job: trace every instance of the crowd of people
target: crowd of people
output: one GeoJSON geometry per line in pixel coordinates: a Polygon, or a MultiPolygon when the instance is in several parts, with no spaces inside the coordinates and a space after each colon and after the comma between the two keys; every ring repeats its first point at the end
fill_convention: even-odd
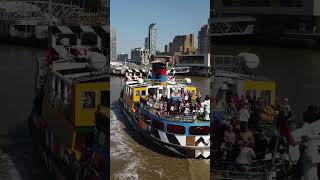
{"type": "Polygon", "coordinates": [[[155,93],[151,93],[145,98],[140,97],[140,102],[141,102],[149,107],[153,108],[158,116],[172,117],[183,116],[188,116],[194,119],[201,119],[210,120],[209,116],[210,110],[210,96],[206,95],[203,102],[200,94],[197,96],[192,92],[188,91],[179,91],[181,92],[171,91],[170,98],[164,93],[159,99],[155,93]]]}
{"type": "MultiPolygon", "coordinates": [[[[268,139],[259,127],[264,112],[264,108],[265,106],[262,100],[258,98],[249,96],[243,97],[245,96],[240,97],[235,93],[228,92],[225,97],[226,104],[223,121],[218,121],[218,126],[215,122],[214,134],[216,147],[216,160],[227,162],[233,162],[240,165],[248,165],[252,163],[254,159],[264,158],[266,152],[270,143],[268,139]],[[259,135],[263,135],[261,136],[257,137],[259,135]]],[[[294,143],[288,123],[293,118],[293,114],[287,98],[285,98],[282,103],[273,108],[275,113],[274,116],[275,124],[269,124],[272,125],[276,125],[280,131],[281,135],[286,138],[288,144],[292,144],[294,143]]]]}

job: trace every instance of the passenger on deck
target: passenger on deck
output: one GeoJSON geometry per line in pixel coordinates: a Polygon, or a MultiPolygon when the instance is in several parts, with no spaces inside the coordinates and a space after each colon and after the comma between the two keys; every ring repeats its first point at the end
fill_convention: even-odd
{"type": "Polygon", "coordinates": [[[313,105],[309,105],[307,108],[307,109],[304,113],[304,122],[310,123],[314,122],[315,118],[315,113],[316,115],[315,111],[315,107],[313,105]]]}
{"type": "Polygon", "coordinates": [[[244,105],[243,105],[239,112],[239,117],[240,125],[241,129],[245,129],[248,128],[248,122],[250,118],[250,114],[248,109],[248,105],[246,104],[244,105]]]}
{"type": "Polygon", "coordinates": [[[236,141],[236,135],[234,131],[233,132],[233,127],[232,125],[228,125],[224,134],[224,141],[227,143],[231,143],[229,144],[235,145],[236,141]]]}
{"type": "Polygon", "coordinates": [[[249,144],[249,143],[253,145],[254,145],[255,141],[254,137],[251,131],[247,128],[246,128],[242,134],[242,138],[243,138],[245,144],[249,144]]]}
{"type": "Polygon", "coordinates": [[[95,113],[96,128],[101,131],[106,124],[107,123],[109,123],[107,119],[107,117],[105,113],[103,111],[103,107],[102,105],[98,105],[97,110],[95,113]]]}
{"type": "Polygon", "coordinates": [[[186,104],[186,106],[183,112],[184,115],[189,115],[191,111],[190,110],[190,105],[188,104],[186,104]]]}
{"type": "Polygon", "coordinates": [[[244,147],[241,150],[237,158],[236,159],[236,163],[242,165],[248,165],[252,164],[253,159],[256,157],[255,153],[252,147],[254,146],[252,144],[248,144],[246,143],[244,147]]]}
{"type": "Polygon", "coordinates": [[[251,113],[249,121],[250,128],[252,128],[252,129],[256,127],[257,127],[259,121],[261,117],[260,118],[261,113],[260,111],[258,102],[259,98],[257,99],[255,98],[251,100],[251,104],[250,107],[251,113]]]}
{"type": "Polygon", "coordinates": [[[230,99],[229,100],[227,107],[227,121],[231,122],[232,124],[233,122],[236,118],[238,113],[237,109],[234,103],[232,98],[230,99]]]}
{"type": "Polygon", "coordinates": [[[238,111],[239,109],[240,111],[241,106],[241,102],[240,98],[237,93],[236,91],[233,96],[233,100],[238,111]]]}

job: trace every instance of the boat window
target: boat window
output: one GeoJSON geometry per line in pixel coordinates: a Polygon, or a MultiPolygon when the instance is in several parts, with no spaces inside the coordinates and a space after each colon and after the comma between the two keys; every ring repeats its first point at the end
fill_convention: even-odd
{"type": "Polygon", "coordinates": [[[110,92],[108,91],[101,91],[101,98],[100,103],[101,101],[101,106],[106,107],[110,106],[109,105],[110,99],[110,92]]]}
{"type": "Polygon", "coordinates": [[[260,100],[263,106],[267,106],[271,104],[271,91],[269,90],[264,90],[260,92],[260,100]]]}
{"type": "Polygon", "coordinates": [[[159,89],[159,94],[162,94],[163,92],[163,90],[161,89],[159,89]]]}
{"type": "Polygon", "coordinates": [[[153,120],[152,123],[152,127],[156,129],[164,131],[164,123],[160,121],[156,120],[153,120]]]}
{"type": "Polygon", "coordinates": [[[95,92],[81,92],[81,107],[84,108],[95,108],[95,92]]]}
{"type": "Polygon", "coordinates": [[[256,94],[256,90],[247,90],[246,93],[246,97],[250,97],[251,99],[255,97],[257,97],[256,94]]]}
{"type": "Polygon", "coordinates": [[[185,134],[185,127],[183,126],[176,125],[170,124],[168,125],[167,126],[167,131],[168,133],[179,134],[185,134]]]}
{"type": "Polygon", "coordinates": [[[81,33],[81,42],[82,40],[81,45],[83,45],[94,46],[98,44],[97,39],[98,41],[98,37],[96,33],[92,32],[83,32],[85,33],[81,33]]]}
{"type": "Polygon", "coordinates": [[[210,132],[210,127],[208,126],[193,126],[189,128],[189,134],[192,135],[208,135],[210,132]]]}
{"type": "Polygon", "coordinates": [[[145,96],[146,95],[146,91],[144,90],[141,91],[141,96],[145,96]]]}
{"type": "Polygon", "coordinates": [[[136,96],[140,96],[140,90],[136,90],[136,96]]]}
{"type": "Polygon", "coordinates": [[[157,94],[157,88],[149,88],[148,91],[148,95],[153,96],[151,95],[157,94]]]}

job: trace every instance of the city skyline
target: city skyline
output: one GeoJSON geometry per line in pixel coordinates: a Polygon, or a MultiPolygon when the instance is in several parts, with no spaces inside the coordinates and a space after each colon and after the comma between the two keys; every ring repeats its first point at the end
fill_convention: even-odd
{"type": "Polygon", "coordinates": [[[182,2],[181,0],[172,1],[168,0],[159,1],[155,0],[140,0],[138,1],[122,0],[111,1],[111,26],[117,29],[117,48],[118,53],[130,53],[131,49],[139,47],[144,47],[145,37],[148,37],[148,28],[151,23],[157,23],[157,50],[163,51],[165,45],[172,41],[176,35],[182,35],[194,33],[195,37],[196,42],[199,29],[208,22],[210,3],[208,0],[190,0],[187,4],[182,2]],[[193,15],[197,13],[197,17],[193,15]],[[149,7],[147,9],[143,7],[149,7]]]}

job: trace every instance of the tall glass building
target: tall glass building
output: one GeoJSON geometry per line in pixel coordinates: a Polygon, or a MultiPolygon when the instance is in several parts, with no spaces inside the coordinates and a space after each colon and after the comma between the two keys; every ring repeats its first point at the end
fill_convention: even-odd
{"type": "Polygon", "coordinates": [[[148,46],[149,46],[148,48],[150,52],[151,55],[155,55],[156,54],[156,50],[157,46],[156,48],[157,34],[157,30],[156,23],[153,23],[149,25],[148,42],[149,40],[148,46]]]}
{"type": "Polygon", "coordinates": [[[116,30],[114,28],[110,28],[110,61],[116,61],[117,59],[117,51],[116,47],[117,49],[116,36],[116,30]]]}

